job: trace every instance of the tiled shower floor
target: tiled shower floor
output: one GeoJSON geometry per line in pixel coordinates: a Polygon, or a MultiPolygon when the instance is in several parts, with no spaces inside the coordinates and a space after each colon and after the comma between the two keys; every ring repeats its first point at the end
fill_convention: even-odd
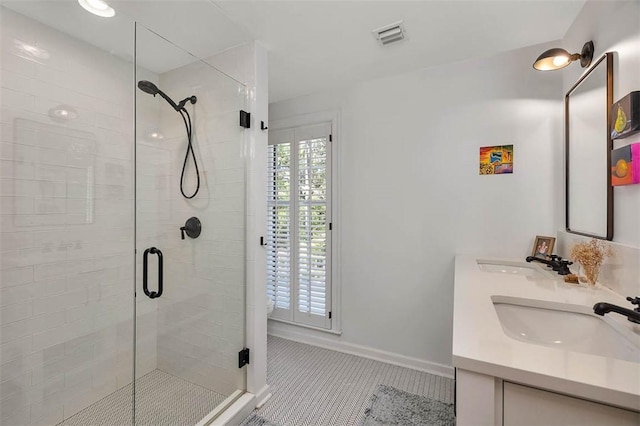
{"type": "MultiPolygon", "coordinates": [[[[194,425],[227,398],[223,395],[158,370],[154,370],[138,379],[136,383],[136,425],[157,426],[194,425]]],[[[57,426],[118,426],[131,425],[132,390],[130,385],[124,387],[86,408],[62,422],[57,426]]]]}

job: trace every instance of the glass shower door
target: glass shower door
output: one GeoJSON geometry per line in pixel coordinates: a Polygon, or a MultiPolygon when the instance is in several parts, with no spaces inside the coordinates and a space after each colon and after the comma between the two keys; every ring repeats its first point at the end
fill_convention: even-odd
{"type": "Polygon", "coordinates": [[[238,352],[243,349],[245,338],[245,169],[243,129],[238,125],[238,116],[245,103],[245,87],[241,84],[146,28],[136,24],[136,152],[135,156],[136,314],[134,410],[136,423],[149,425],[166,424],[194,425],[209,415],[227,399],[245,389],[245,370],[238,367],[238,352]]]}

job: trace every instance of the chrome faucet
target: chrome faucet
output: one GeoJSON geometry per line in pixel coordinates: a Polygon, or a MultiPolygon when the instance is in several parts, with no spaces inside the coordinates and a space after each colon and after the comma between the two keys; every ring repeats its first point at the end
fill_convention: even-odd
{"type": "Polygon", "coordinates": [[[561,275],[567,275],[572,274],[568,267],[574,263],[569,261],[561,259],[562,257],[555,255],[550,255],[550,260],[538,257],[528,256],[525,260],[529,263],[533,261],[539,262],[545,264],[550,267],[561,275]]]}
{"type": "Polygon", "coordinates": [[[602,316],[610,312],[614,312],[623,315],[627,317],[629,321],[640,324],[640,297],[631,298],[631,297],[625,298],[634,305],[638,305],[639,307],[633,310],[624,308],[619,306],[604,302],[596,303],[593,308],[595,314],[602,316]]]}

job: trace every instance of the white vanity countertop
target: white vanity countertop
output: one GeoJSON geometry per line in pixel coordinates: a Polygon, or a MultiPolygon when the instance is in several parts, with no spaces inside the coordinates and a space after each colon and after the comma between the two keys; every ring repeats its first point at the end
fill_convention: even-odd
{"type": "MultiPolygon", "coordinates": [[[[492,301],[491,296],[506,296],[586,306],[591,309],[596,302],[607,302],[627,307],[633,307],[623,297],[601,286],[591,288],[564,283],[563,279],[553,272],[546,272],[543,278],[487,272],[480,270],[476,259],[524,263],[524,259],[493,259],[481,256],[458,255],[455,262],[454,314],[453,329],[453,363],[455,367],[584,398],[594,400],[640,411],[640,362],[637,363],[515,340],[504,333],[492,301]]],[[[611,317],[624,326],[633,330],[636,335],[640,335],[640,326],[629,322],[626,317],[610,312],[611,317]]],[[[547,267],[534,262],[542,271],[547,267]]]]}

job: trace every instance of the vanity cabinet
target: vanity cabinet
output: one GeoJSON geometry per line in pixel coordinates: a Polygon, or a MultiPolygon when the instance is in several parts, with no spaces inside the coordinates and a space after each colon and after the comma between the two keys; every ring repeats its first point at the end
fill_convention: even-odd
{"type": "Polygon", "coordinates": [[[596,287],[586,291],[554,277],[489,272],[479,266],[489,264],[526,267],[532,266],[522,261],[503,259],[490,260],[460,254],[456,258],[454,300],[452,360],[456,371],[455,385],[457,426],[489,426],[538,425],[542,426],[593,425],[609,426],[626,425],[640,426],[640,365],[633,356],[623,358],[616,352],[602,351],[603,347],[610,348],[616,346],[608,340],[612,332],[626,336],[620,347],[632,349],[626,355],[635,355],[640,345],[639,329],[620,318],[609,318],[611,330],[596,329],[575,320],[576,315],[591,316],[593,305],[602,301],[615,304],[627,303],[623,297],[604,287],[596,287]],[[505,304],[515,306],[520,303],[531,308],[550,309],[541,317],[524,311],[510,317],[501,316],[505,304]],[[556,318],[551,311],[565,307],[575,315],[556,318]],[[508,326],[519,323],[538,325],[536,329],[511,330],[508,326]],[[588,338],[593,338],[590,345],[580,346],[588,338]],[[547,341],[554,341],[557,345],[547,345],[547,341]]]}
{"type": "Polygon", "coordinates": [[[537,388],[505,381],[500,378],[460,369],[456,369],[456,426],[565,426],[569,425],[592,426],[640,426],[640,413],[537,388]]]}
{"type": "Polygon", "coordinates": [[[630,426],[640,426],[640,413],[555,393],[508,382],[503,382],[503,426],[564,425],[599,426],[605,425],[630,426]]]}

